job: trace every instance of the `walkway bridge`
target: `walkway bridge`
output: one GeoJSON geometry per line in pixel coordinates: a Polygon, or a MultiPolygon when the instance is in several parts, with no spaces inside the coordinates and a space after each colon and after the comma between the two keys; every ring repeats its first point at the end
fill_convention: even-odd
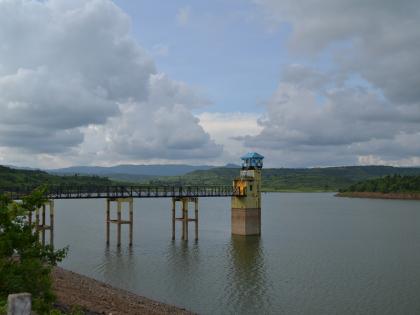
{"type": "MultiPolygon", "coordinates": [[[[157,185],[135,185],[129,186],[125,185],[119,186],[88,186],[47,186],[45,192],[45,198],[53,200],[56,199],[97,199],[102,198],[106,199],[127,198],[177,198],[212,197],[222,197],[245,196],[245,192],[239,188],[228,186],[179,186],[157,185]]],[[[15,200],[19,200],[28,195],[36,188],[34,187],[0,187],[0,195],[6,195],[15,200]]]]}
{"type": "MultiPolygon", "coordinates": [[[[133,200],[137,198],[172,198],[172,239],[175,240],[175,221],[182,221],[182,240],[188,240],[188,226],[190,222],[195,222],[195,239],[198,239],[198,197],[231,197],[231,219],[232,233],[239,235],[261,235],[261,172],[263,165],[262,161],[264,157],[254,151],[240,158],[243,162],[239,177],[235,179],[232,186],[211,186],[201,185],[197,186],[169,185],[123,185],[100,186],[96,185],[86,186],[47,186],[44,191],[44,196],[47,201],[38,209],[27,214],[28,220],[42,240],[42,244],[45,245],[45,232],[49,230],[50,244],[53,245],[54,222],[54,200],[61,199],[106,199],[106,213],[105,217],[106,229],[106,243],[110,244],[110,224],[114,222],[117,226],[117,245],[121,246],[121,225],[129,225],[129,246],[133,241],[133,221],[134,211],[133,200]],[[189,206],[192,202],[194,206],[194,217],[189,217],[189,206]],[[123,211],[125,207],[128,211],[128,218],[123,219],[123,211]],[[182,215],[177,218],[177,204],[181,204],[178,208],[182,215]],[[111,214],[112,207],[117,215],[112,218],[111,214]],[[49,223],[46,214],[49,209],[49,223]]],[[[33,191],[35,187],[14,186],[16,187],[0,187],[0,195],[5,195],[14,200],[21,200],[33,191]]]]}
{"type": "MultiPolygon", "coordinates": [[[[110,224],[113,223],[117,225],[117,245],[121,246],[121,225],[129,225],[129,245],[131,246],[133,242],[134,208],[133,203],[133,199],[138,198],[172,198],[172,239],[175,239],[175,225],[176,221],[182,221],[182,240],[188,240],[188,225],[191,221],[195,223],[195,239],[198,239],[198,197],[246,197],[245,189],[240,187],[230,186],[180,186],[158,185],[127,185],[97,186],[93,185],[75,186],[67,186],[46,186],[44,192],[44,196],[47,201],[40,209],[28,214],[28,220],[30,223],[35,222],[34,227],[41,239],[42,244],[46,245],[46,231],[49,231],[50,240],[50,244],[53,245],[54,225],[54,200],[65,199],[106,199],[106,243],[110,244],[110,224]],[[189,207],[192,202],[194,206],[194,217],[189,217],[189,207]],[[181,203],[178,211],[181,211],[181,216],[176,217],[177,207],[177,203],[181,203]],[[128,218],[123,219],[124,208],[128,209],[128,218]],[[115,207],[116,216],[111,219],[111,211],[115,207]],[[46,214],[48,209],[49,213],[49,223],[46,214]],[[116,206],[112,208],[112,204],[116,204],[116,206]]],[[[21,200],[32,193],[37,187],[14,186],[16,187],[0,187],[0,195],[4,195],[14,200],[21,200]]]]}

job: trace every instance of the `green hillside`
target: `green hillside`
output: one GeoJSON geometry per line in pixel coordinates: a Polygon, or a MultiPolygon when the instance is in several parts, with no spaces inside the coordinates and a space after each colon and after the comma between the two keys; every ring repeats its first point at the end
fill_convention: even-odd
{"type": "Polygon", "coordinates": [[[0,187],[7,187],[38,186],[46,184],[53,185],[111,185],[113,182],[107,178],[95,176],[61,176],[51,175],[42,171],[12,169],[4,166],[0,166],[0,187]]]}
{"type": "MultiPolygon", "coordinates": [[[[239,175],[240,168],[215,168],[208,170],[199,170],[180,176],[166,176],[162,177],[125,174],[116,174],[115,178],[110,179],[105,177],[73,175],[62,176],[52,175],[42,171],[24,170],[13,169],[8,167],[0,166],[0,187],[21,186],[37,186],[45,184],[56,185],[114,185],[118,179],[120,184],[128,183],[179,185],[231,185],[233,179],[239,175]]],[[[348,167],[341,167],[298,169],[281,168],[277,169],[263,169],[263,191],[338,191],[362,181],[394,175],[409,176],[420,176],[420,168],[400,168],[384,166],[352,166],[348,167]]]]}
{"type": "Polygon", "coordinates": [[[392,193],[420,193],[420,176],[408,176],[394,175],[392,176],[387,176],[380,178],[362,181],[340,190],[340,192],[369,192],[392,193]]]}
{"type": "MultiPolygon", "coordinates": [[[[347,167],[314,168],[302,169],[290,169],[286,168],[272,169],[268,168],[263,170],[262,178],[264,191],[337,191],[363,180],[397,174],[402,175],[420,175],[420,168],[401,168],[385,166],[351,166],[347,167]]],[[[239,172],[238,168],[213,168],[215,169],[195,171],[182,176],[166,177],[159,177],[149,180],[148,183],[156,184],[160,183],[171,184],[204,185],[230,185],[233,179],[238,176],[239,172]]]]}

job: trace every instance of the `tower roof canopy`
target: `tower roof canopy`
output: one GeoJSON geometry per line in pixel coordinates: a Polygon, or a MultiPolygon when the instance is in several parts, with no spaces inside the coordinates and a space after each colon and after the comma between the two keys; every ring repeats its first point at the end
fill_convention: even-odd
{"type": "Polygon", "coordinates": [[[250,152],[241,157],[242,160],[253,159],[264,159],[264,156],[261,155],[256,152],[250,152]]]}

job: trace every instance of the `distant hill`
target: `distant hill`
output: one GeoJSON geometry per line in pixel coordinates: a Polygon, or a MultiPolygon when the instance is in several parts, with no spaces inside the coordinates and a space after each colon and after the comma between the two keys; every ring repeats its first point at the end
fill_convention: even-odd
{"type": "Polygon", "coordinates": [[[179,176],[198,170],[207,170],[215,167],[213,166],[203,165],[197,166],[187,165],[179,164],[181,165],[174,164],[162,165],[156,164],[154,165],[119,165],[110,167],[88,166],[77,166],[65,168],[48,170],[46,171],[52,174],[84,174],[115,177],[111,175],[116,175],[120,177],[124,175],[128,175],[132,176],[136,175],[147,176],[179,176]]]}
{"type": "Polygon", "coordinates": [[[25,170],[31,170],[35,171],[40,170],[39,168],[35,168],[23,166],[7,165],[3,165],[1,166],[12,168],[10,169],[25,170]]]}
{"type": "MultiPolygon", "coordinates": [[[[162,176],[146,175],[126,174],[122,174],[117,173],[113,174],[109,174],[101,175],[106,177],[114,181],[127,183],[138,184],[145,184],[156,179],[161,177],[162,176]]],[[[97,176],[99,175],[94,175],[97,176]]]]}
{"type": "Polygon", "coordinates": [[[47,172],[36,170],[30,170],[16,169],[0,165],[0,187],[7,187],[38,186],[45,184],[58,185],[107,185],[116,184],[107,178],[95,176],[59,176],[48,174],[47,172]]]}
{"type": "MultiPolygon", "coordinates": [[[[17,185],[39,185],[47,183],[54,184],[66,184],[81,185],[85,184],[104,185],[115,184],[114,180],[125,183],[159,184],[178,185],[231,185],[233,179],[239,175],[239,168],[235,164],[233,168],[225,167],[174,165],[152,165],[145,168],[141,165],[123,165],[110,168],[94,167],[85,167],[81,169],[86,172],[92,169],[97,171],[95,175],[74,175],[75,170],[81,170],[77,167],[65,169],[69,172],[58,172],[65,175],[59,176],[42,171],[24,170],[13,169],[8,167],[0,166],[0,186],[17,185]],[[204,167],[208,169],[197,169],[185,174],[173,176],[159,176],[153,174],[160,173],[167,174],[173,172],[180,174],[191,168],[199,168],[204,167]],[[134,173],[116,172],[122,170],[126,172],[133,169],[134,173]],[[139,174],[148,170],[149,174],[139,174]],[[116,173],[109,173],[111,168],[116,173]],[[110,178],[99,177],[104,175],[110,178]]],[[[420,176],[420,168],[395,167],[383,166],[349,166],[345,167],[314,168],[300,169],[279,168],[275,169],[271,168],[263,169],[263,191],[337,191],[362,181],[372,179],[395,175],[408,176],[420,176]]],[[[92,174],[80,172],[79,174],[92,174]]]]}
{"type": "MultiPolygon", "coordinates": [[[[346,167],[312,168],[300,169],[279,168],[277,169],[263,169],[262,184],[263,191],[336,191],[363,180],[397,174],[402,175],[420,175],[420,168],[408,168],[384,166],[348,166],[346,167]]],[[[154,178],[148,182],[153,183],[184,184],[194,185],[198,184],[213,185],[230,185],[233,179],[238,176],[239,172],[238,168],[214,168],[207,170],[197,170],[182,176],[154,178]]]]}

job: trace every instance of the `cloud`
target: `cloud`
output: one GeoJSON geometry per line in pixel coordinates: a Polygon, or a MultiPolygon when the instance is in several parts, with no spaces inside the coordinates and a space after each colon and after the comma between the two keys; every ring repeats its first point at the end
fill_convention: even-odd
{"type": "Polygon", "coordinates": [[[130,23],[128,17],[109,1],[99,1],[67,2],[53,0],[44,2],[30,1],[0,1],[0,37],[2,41],[0,48],[0,109],[2,113],[0,120],[2,135],[0,139],[0,146],[18,147],[36,152],[58,152],[83,142],[83,136],[78,128],[90,124],[100,124],[118,113],[117,103],[133,99],[140,101],[148,98],[147,84],[149,76],[155,72],[154,63],[129,35],[130,23]]]}
{"type": "Polygon", "coordinates": [[[273,23],[283,22],[291,24],[292,28],[289,44],[290,52],[312,57],[326,49],[331,49],[336,62],[341,65],[343,71],[354,71],[380,89],[390,101],[398,103],[418,103],[420,98],[420,75],[418,70],[420,66],[420,31],[418,27],[418,19],[420,15],[420,4],[417,0],[389,1],[376,0],[368,1],[310,0],[299,2],[288,0],[284,1],[268,0],[254,0],[257,4],[265,10],[267,18],[273,23]]]}
{"type": "Polygon", "coordinates": [[[164,159],[169,160],[192,160],[212,158],[219,156],[222,152],[222,146],[215,143],[199,124],[199,119],[192,115],[191,109],[200,107],[209,102],[196,93],[183,83],[170,80],[166,75],[157,74],[150,77],[149,86],[150,95],[148,100],[143,102],[132,102],[120,104],[120,110],[121,114],[117,117],[110,118],[108,122],[102,126],[98,126],[89,130],[85,146],[89,151],[90,143],[98,145],[98,140],[104,142],[98,147],[107,148],[101,154],[107,155],[109,159],[120,160],[125,157],[132,160],[164,159]]]}
{"type": "Polygon", "coordinates": [[[188,160],[212,158],[221,154],[222,149],[222,145],[217,145],[203,129],[198,125],[198,121],[185,106],[179,104],[169,107],[162,107],[158,110],[147,114],[147,110],[139,111],[139,106],[143,109],[146,104],[133,104],[131,105],[125,105],[122,109],[122,117],[114,122],[112,119],[110,124],[117,123],[112,128],[104,127],[113,132],[108,134],[112,151],[122,154],[140,159],[165,159],[172,160],[186,159],[188,160]],[[136,124],[142,126],[134,129],[133,130],[132,126],[136,124]]]}
{"type": "MultiPolygon", "coordinates": [[[[317,71],[294,66],[297,72],[293,75],[290,67],[275,92],[266,105],[267,111],[265,117],[259,120],[262,130],[258,135],[242,137],[246,146],[272,151],[287,152],[297,155],[302,155],[307,158],[297,160],[305,166],[305,160],[309,165],[336,164],[345,163],[352,164],[359,161],[358,156],[376,154],[385,159],[405,159],[420,155],[420,147],[417,140],[420,133],[420,109],[411,105],[395,105],[368,88],[349,86],[340,82],[335,82],[321,75],[317,71]],[[332,156],[340,156],[335,164],[329,157],[323,157],[328,153],[332,156]],[[325,161],[315,159],[318,151],[325,161]],[[301,74],[304,78],[298,79],[301,74]]],[[[292,160],[288,162],[294,164],[296,160],[292,160]]]]}
{"type": "Polygon", "coordinates": [[[117,109],[114,102],[106,96],[106,90],[99,86],[95,89],[88,88],[80,77],[74,77],[66,79],[59,79],[46,66],[35,69],[18,69],[15,74],[0,76],[0,101],[3,110],[0,119],[1,124],[13,127],[30,126],[41,128],[64,129],[70,129],[91,123],[104,123],[107,117],[117,114],[117,109]]]}
{"type": "Polygon", "coordinates": [[[294,1],[254,0],[262,8],[269,23],[281,27],[286,23],[291,29],[288,44],[290,58],[302,61],[284,66],[278,88],[268,101],[266,117],[260,123],[264,130],[257,136],[243,137],[246,145],[269,151],[294,165],[326,165],[346,163],[352,164],[371,160],[362,157],[373,156],[378,161],[403,164],[418,161],[420,149],[417,144],[420,131],[420,71],[420,30],[416,26],[420,12],[419,1],[402,1],[397,3],[390,1],[353,1],[317,0],[298,2],[294,1]]]}
{"type": "MultiPolygon", "coordinates": [[[[120,160],[153,157],[161,154],[169,159],[214,156],[223,151],[199,125],[198,120],[190,113],[193,109],[209,105],[209,101],[196,89],[182,82],[175,81],[158,72],[152,58],[136,41],[131,34],[131,19],[110,0],[67,1],[59,0],[37,1],[24,0],[20,1],[0,0],[0,137],[1,152],[14,152],[13,157],[20,152],[31,152],[50,160],[53,153],[57,156],[53,161],[78,160],[85,163],[99,163],[108,156],[114,156],[120,160]],[[95,147],[97,155],[90,151],[87,147],[95,147]],[[111,150],[120,150],[117,154],[111,150]]],[[[184,19],[188,17],[189,8],[183,13],[184,19]]]]}
{"type": "Polygon", "coordinates": [[[188,24],[190,19],[191,9],[189,6],[187,6],[179,9],[176,16],[177,23],[182,26],[184,26],[188,24]]]}
{"type": "Polygon", "coordinates": [[[420,157],[412,157],[407,159],[399,160],[385,160],[377,156],[371,155],[368,155],[364,156],[360,156],[358,159],[359,164],[362,165],[387,165],[398,166],[402,164],[408,166],[416,166],[420,165],[420,157]]]}
{"type": "Polygon", "coordinates": [[[205,112],[198,115],[200,125],[201,125],[206,132],[210,134],[213,139],[218,143],[222,144],[225,149],[222,155],[216,163],[221,164],[227,161],[238,163],[238,157],[242,156],[246,150],[240,138],[245,135],[252,136],[258,135],[263,128],[257,122],[260,116],[259,114],[253,113],[227,112],[229,113],[215,113],[205,112]]]}

